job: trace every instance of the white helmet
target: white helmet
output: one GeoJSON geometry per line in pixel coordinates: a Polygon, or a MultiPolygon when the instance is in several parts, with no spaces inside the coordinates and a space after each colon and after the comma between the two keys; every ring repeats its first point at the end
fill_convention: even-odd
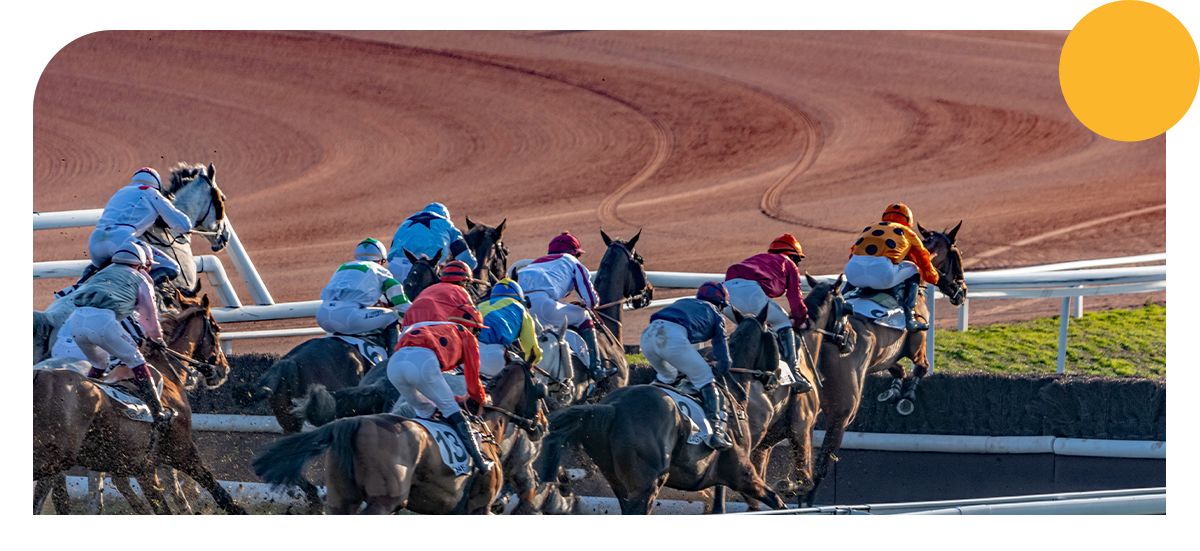
{"type": "Polygon", "coordinates": [[[132,267],[139,267],[146,265],[146,259],[144,254],[138,246],[131,244],[127,244],[113,254],[111,261],[114,263],[128,265],[132,267]]]}
{"type": "Polygon", "coordinates": [[[355,251],[354,258],[360,261],[380,261],[384,259],[387,251],[378,240],[371,238],[367,238],[358,244],[355,251]]]}
{"type": "Polygon", "coordinates": [[[131,179],[131,185],[135,184],[140,185],[147,185],[157,189],[161,190],[161,179],[157,172],[152,168],[147,167],[143,167],[136,172],[131,179]]]}
{"type": "Polygon", "coordinates": [[[146,266],[150,267],[156,264],[152,247],[148,244],[140,240],[135,240],[134,245],[142,251],[146,266]]]}

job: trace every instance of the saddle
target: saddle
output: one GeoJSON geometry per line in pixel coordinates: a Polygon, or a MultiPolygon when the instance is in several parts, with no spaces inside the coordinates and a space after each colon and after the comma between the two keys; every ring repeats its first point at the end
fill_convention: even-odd
{"type": "MultiPolygon", "coordinates": [[[[694,401],[700,409],[699,414],[703,418],[702,399],[700,392],[685,375],[680,374],[672,384],[666,384],[656,380],[649,384],[670,391],[694,401]]],[[[722,395],[722,399],[726,412],[735,414],[737,419],[748,419],[745,411],[738,408],[737,403],[724,385],[717,381],[716,387],[722,395]]],[[[784,371],[788,371],[785,364],[780,363],[785,367],[784,371]]]]}
{"type": "Polygon", "coordinates": [[[379,334],[346,335],[337,333],[328,333],[325,338],[336,338],[355,346],[360,355],[364,358],[369,365],[366,370],[384,361],[388,358],[388,349],[385,335],[379,334]]]}
{"type": "Polygon", "coordinates": [[[906,329],[903,306],[906,298],[905,284],[901,284],[886,290],[881,290],[866,288],[855,288],[844,295],[845,301],[852,306],[854,315],[881,326],[902,331],[906,329]]]}
{"type": "MultiPolygon", "coordinates": [[[[413,417],[408,419],[425,428],[433,440],[437,442],[443,463],[454,472],[456,477],[468,475],[471,471],[472,461],[453,424],[441,416],[440,412],[435,412],[433,419],[428,419],[413,417]]],[[[482,420],[464,412],[469,424],[480,436],[481,443],[491,442],[495,443],[495,438],[482,420]]]]}
{"type": "MultiPolygon", "coordinates": [[[[97,387],[111,398],[116,408],[128,418],[134,421],[152,423],[153,419],[149,408],[141,398],[137,396],[137,386],[133,383],[134,375],[130,368],[122,364],[114,368],[99,379],[90,379],[97,387]]],[[[152,366],[147,364],[156,394],[161,398],[163,387],[163,381],[160,372],[152,366]]],[[[164,411],[171,411],[164,405],[164,411]]]]}

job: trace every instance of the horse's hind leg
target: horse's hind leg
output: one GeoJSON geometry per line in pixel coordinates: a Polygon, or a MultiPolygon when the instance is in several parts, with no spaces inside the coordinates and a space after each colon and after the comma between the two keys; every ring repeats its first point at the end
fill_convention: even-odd
{"type": "MultiPolygon", "coordinates": [[[[44,507],[46,500],[50,495],[56,486],[58,477],[63,477],[65,485],[65,475],[61,473],[60,474],[38,480],[35,485],[33,511],[34,515],[39,515],[44,507]]],[[[59,511],[56,506],[56,513],[59,511]]]]}
{"type": "Polygon", "coordinates": [[[104,473],[88,470],[88,505],[87,514],[92,515],[99,515],[103,514],[104,508],[104,503],[103,496],[105,484],[105,478],[104,473]]]}
{"type": "Polygon", "coordinates": [[[216,504],[228,514],[247,514],[246,510],[234,502],[231,495],[220,485],[212,474],[202,463],[197,449],[187,434],[187,445],[191,446],[182,450],[182,457],[174,467],[192,478],[210,493],[216,504]]]}
{"type": "MultiPolygon", "coordinates": [[[[192,515],[194,512],[190,504],[192,500],[188,499],[183,485],[180,480],[181,474],[176,470],[167,466],[163,466],[159,471],[159,477],[167,482],[167,486],[168,490],[167,495],[175,505],[175,512],[178,514],[192,515]]],[[[194,487],[194,482],[188,479],[194,487]]]]}
{"type": "Polygon", "coordinates": [[[915,391],[922,377],[918,376],[914,376],[909,381],[903,393],[903,397],[897,402],[896,407],[898,414],[905,416],[910,415],[915,409],[915,391]]]}
{"type": "Polygon", "coordinates": [[[668,475],[664,473],[655,480],[649,487],[637,492],[631,493],[627,493],[623,491],[617,494],[617,498],[621,509],[622,515],[648,515],[652,514],[653,506],[658,494],[665,483],[668,475]]]}
{"type": "Polygon", "coordinates": [[[366,499],[367,505],[359,514],[362,515],[388,515],[393,513],[400,509],[404,501],[398,497],[388,496],[371,496],[366,499]]]}
{"type": "MultiPolygon", "coordinates": [[[[151,509],[133,489],[128,478],[124,477],[113,477],[113,484],[125,499],[136,515],[150,515],[155,514],[151,509]]],[[[143,488],[143,492],[147,491],[147,485],[139,481],[139,486],[143,488]]],[[[149,494],[147,493],[147,499],[149,499],[149,494]]]]}

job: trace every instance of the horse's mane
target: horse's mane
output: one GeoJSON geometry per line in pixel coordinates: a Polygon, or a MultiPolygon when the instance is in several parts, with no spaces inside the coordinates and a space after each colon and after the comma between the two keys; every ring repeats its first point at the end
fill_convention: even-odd
{"type": "Polygon", "coordinates": [[[495,388],[499,385],[500,381],[504,379],[506,374],[515,367],[520,366],[525,362],[518,360],[516,361],[506,361],[505,365],[499,373],[490,379],[485,387],[485,392],[491,394],[495,388]]]}
{"type": "Polygon", "coordinates": [[[834,289],[832,285],[823,282],[815,286],[811,290],[805,297],[806,306],[811,310],[814,305],[819,305],[826,301],[829,295],[833,293],[834,289]]]}
{"type": "Polygon", "coordinates": [[[189,183],[205,170],[205,165],[202,164],[190,165],[184,162],[179,162],[171,170],[168,181],[164,183],[162,191],[164,195],[170,195],[178,192],[185,185],[189,183]]]}
{"type": "MultiPolygon", "coordinates": [[[[729,337],[727,343],[727,348],[731,351],[739,349],[746,344],[746,341],[752,338],[758,339],[761,332],[741,329],[749,324],[758,324],[757,319],[752,316],[746,315],[743,319],[735,328],[733,332],[729,337]]],[[[758,346],[756,341],[753,345],[758,346]]]]}
{"type": "Polygon", "coordinates": [[[169,344],[179,338],[187,326],[185,321],[198,314],[207,315],[206,310],[200,305],[198,300],[194,303],[184,303],[184,309],[177,314],[173,313],[165,313],[164,316],[169,322],[175,324],[171,334],[165,339],[169,344]]]}

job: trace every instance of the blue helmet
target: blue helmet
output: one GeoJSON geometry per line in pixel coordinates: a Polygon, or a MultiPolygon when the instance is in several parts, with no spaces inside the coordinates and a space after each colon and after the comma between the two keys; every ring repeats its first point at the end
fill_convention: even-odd
{"type": "Polygon", "coordinates": [[[494,298],[510,297],[522,302],[524,302],[525,295],[517,282],[509,278],[505,278],[498,281],[492,288],[491,295],[494,298]]]}
{"type": "Polygon", "coordinates": [[[440,203],[436,202],[428,204],[422,211],[436,214],[448,220],[450,219],[450,214],[447,207],[440,203]]]}
{"type": "Polygon", "coordinates": [[[728,304],[729,296],[727,290],[723,284],[719,282],[708,281],[702,284],[697,293],[696,298],[707,301],[723,308],[728,304]]]}

